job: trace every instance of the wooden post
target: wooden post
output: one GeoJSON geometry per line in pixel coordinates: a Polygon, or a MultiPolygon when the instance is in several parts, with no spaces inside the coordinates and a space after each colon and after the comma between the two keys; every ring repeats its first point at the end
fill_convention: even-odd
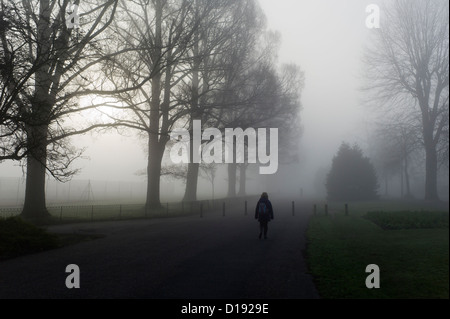
{"type": "Polygon", "coordinates": [[[184,201],[181,202],[182,214],[184,214],[184,201]]]}
{"type": "Polygon", "coordinates": [[[60,222],[62,219],[63,207],[61,205],[60,210],[60,222]]]}
{"type": "Polygon", "coordinates": [[[92,222],[94,218],[93,214],[94,216],[94,207],[92,204],[91,209],[91,220],[92,222]]]}
{"type": "Polygon", "coordinates": [[[169,211],[169,203],[166,203],[166,212],[168,215],[169,211]]]}
{"type": "Polygon", "coordinates": [[[325,204],[325,214],[327,217],[328,213],[328,204],[325,204]]]}
{"type": "Polygon", "coordinates": [[[245,202],[245,215],[247,216],[248,215],[247,208],[247,199],[245,202]]]}
{"type": "Polygon", "coordinates": [[[295,203],[296,202],[292,201],[292,216],[295,216],[295,203]]]}
{"type": "Polygon", "coordinates": [[[120,205],[119,210],[119,219],[121,219],[122,213],[122,205],[120,205]]]}
{"type": "Polygon", "coordinates": [[[348,204],[345,204],[345,214],[347,217],[349,213],[348,210],[348,204]]]}
{"type": "Polygon", "coordinates": [[[200,205],[200,218],[203,218],[203,202],[201,202],[200,205]]]}
{"type": "Polygon", "coordinates": [[[313,209],[314,215],[318,214],[317,213],[317,206],[318,205],[314,204],[313,209]]]}
{"type": "Polygon", "coordinates": [[[223,202],[223,217],[225,217],[225,202],[223,202]]]}

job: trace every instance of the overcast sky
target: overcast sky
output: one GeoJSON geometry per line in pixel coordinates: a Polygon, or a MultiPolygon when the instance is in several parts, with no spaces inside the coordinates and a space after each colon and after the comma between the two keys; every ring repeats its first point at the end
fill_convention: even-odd
{"type": "MultiPolygon", "coordinates": [[[[303,109],[302,118],[304,133],[300,141],[302,146],[302,166],[305,174],[313,175],[319,166],[330,165],[332,157],[342,141],[359,142],[363,148],[366,140],[365,128],[367,117],[366,112],[360,104],[360,96],[357,89],[360,82],[358,78],[361,74],[361,53],[371,31],[365,25],[367,5],[380,1],[353,0],[259,0],[267,16],[269,28],[280,32],[282,37],[282,45],[279,56],[280,62],[296,63],[305,71],[306,84],[302,98],[303,109]]],[[[143,178],[135,176],[135,172],[146,167],[146,158],[143,141],[114,135],[93,137],[89,135],[78,139],[76,145],[81,146],[88,146],[85,155],[92,158],[76,162],[83,171],[75,179],[124,180],[138,180],[143,178]]],[[[23,175],[21,169],[8,162],[0,163],[0,176],[14,177],[23,175]]]]}

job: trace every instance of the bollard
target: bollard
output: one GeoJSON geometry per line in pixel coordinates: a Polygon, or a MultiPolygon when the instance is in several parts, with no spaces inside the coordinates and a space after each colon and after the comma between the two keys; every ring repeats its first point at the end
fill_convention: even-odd
{"type": "Polygon", "coordinates": [[[325,204],[325,214],[327,217],[328,213],[328,204],[325,204]]]}
{"type": "Polygon", "coordinates": [[[315,204],[314,203],[313,210],[314,215],[318,214],[317,213],[317,205],[315,204]]]}
{"type": "Polygon", "coordinates": [[[223,217],[225,217],[225,202],[223,202],[223,217]]]}
{"type": "Polygon", "coordinates": [[[296,202],[292,201],[292,216],[295,216],[295,203],[296,202]]]}
{"type": "Polygon", "coordinates": [[[348,204],[345,204],[345,215],[348,216],[348,204]]]}
{"type": "Polygon", "coordinates": [[[245,202],[245,215],[247,216],[248,215],[247,208],[247,199],[245,202]]]}

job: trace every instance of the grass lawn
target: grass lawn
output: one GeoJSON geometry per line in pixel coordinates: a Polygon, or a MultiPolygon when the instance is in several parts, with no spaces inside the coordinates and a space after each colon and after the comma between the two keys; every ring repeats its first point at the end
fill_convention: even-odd
{"type": "Polygon", "coordinates": [[[432,213],[436,215],[430,220],[440,219],[435,223],[431,223],[437,228],[424,228],[416,229],[417,225],[429,225],[430,218],[426,218],[415,212],[411,213],[401,212],[399,217],[392,213],[392,219],[384,213],[372,213],[368,216],[361,211],[354,211],[348,217],[340,212],[328,216],[318,215],[312,217],[307,232],[308,243],[307,252],[308,266],[321,296],[325,298],[393,298],[397,299],[426,298],[449,298],[449,240],[448,213],[432,213]],[[366,265],[375,264],[380,267],[380,289],[367,289],[364,282],[369,273],[365,273],[366,265]],[[382,228],[383,224],[380,220],[390,225],[399,225],[396,229],[382,228]],[[422,218],[425,222],[416,222],[422,218]],[[406,224],[408,229],[401,229],[406,224]],[[405,220],[414,220],[406,223],[405,220]]]}
{"type": "Polygon", "coordinates": [[[0,218],[0,261],[28,254],[30,254],[74,244],[84,241],[96,239],[102,237],[99,235],[60,234],[55,234],[47,233],[45,230],[25,221],[18,217],[12,217],[8,218],[0,218]]]}

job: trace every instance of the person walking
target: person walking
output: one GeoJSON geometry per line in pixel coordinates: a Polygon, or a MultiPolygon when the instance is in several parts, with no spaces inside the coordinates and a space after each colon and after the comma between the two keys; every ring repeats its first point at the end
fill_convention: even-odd
{"type": "Polygon", "coordinates": [[[260,229],[259,238],[260,240],[261,238],[264,233],[264,239],[267,239],[268,225],[269,221],[273,219],[274,218],[272,205],[268,198],[268,194],[265,192],[263,193],[262,193],[261,197],[258,202],[255,211],[255,219],[259,220],[260,225],[260,229]]]}

